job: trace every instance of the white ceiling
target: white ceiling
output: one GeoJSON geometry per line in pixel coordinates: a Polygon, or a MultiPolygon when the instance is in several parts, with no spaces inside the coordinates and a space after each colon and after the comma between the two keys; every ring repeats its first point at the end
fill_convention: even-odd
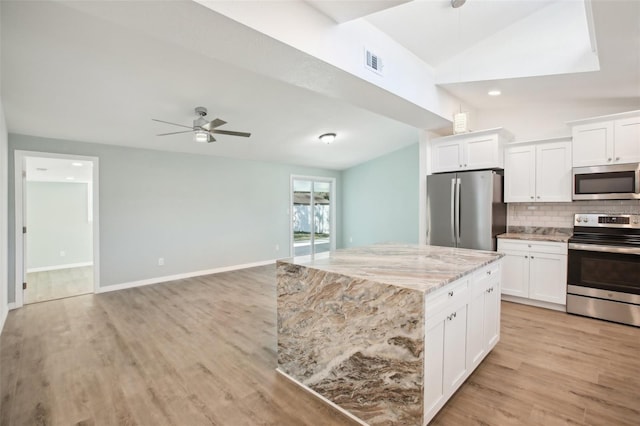
{"type": "Polygon", "coordinates": [[[93,165],[91,161],[75,160],[39,157],[26,157],[26,181],[49,182],[82,183],[87,183],[92,182],[93,165]]]}
{"type": "MultiPolygon", "coordinates": [[[[141,31],[134,23],[88,11],[87,3],[59,1],[1,1],[2,99],[10,132],[72,140],[343,169],[418,141],[418,130],[402,119],[402,110],[392,120],[365,107],[369,99],[362,90],[380,91],[371,85],[362,85],[355,93],[364,93],[359,106],[303,88],[313,85],[293,85],[258,72],[260,61],[291,48],[187,0],[168,2],[91,2],[106,5],[104,11],[133,12],[143,9],[172,8],[172,21],[157,22],[162,35],[141,31]],[[210,119],[218,117],[228,122],[222,129],[252,132],[251,139],[220,136],[214,144],[194,144],[189,134],[161,137],[154,135],[180,129],[154,122],[152,118],[190,125],[194,106],[207,106],[210,119]],[[224,54],[237,56],[263,50],[251,69],[224,61],[224,54]],[[339,135],[332,146],[317,142],[317,135],[333,131],[339,135]],[[191,29],[192,40],[180,40],[185,28],[191,29]],[[237,34],[250,34],[241,39],[237,34]]],[[[611,1],[593,0],[593,10],[601,68],[600,72],[443,85],[447,90],[477,108],[503,107],[531,101],[549,102],[640,97],[640,0],[611,1]],[[488,98],[486,90],[497,87],[503,90],[501,98],[488,98]]],[[[431,65],[441,63],[502,29],[505,25],[534,13],[554,0],[468,0],[458,16],[452,15],[448,0],[368,2],[307,0],[338,22],[376,12],[364,18],[431,65]],[[464,20],[473,10],[474,21],[469,20],[462,37],[451,35],[459,19],[464,20]]],[[[317,81],[325,78],[311,60],[296,68],[301,81],[317,81]]]]}

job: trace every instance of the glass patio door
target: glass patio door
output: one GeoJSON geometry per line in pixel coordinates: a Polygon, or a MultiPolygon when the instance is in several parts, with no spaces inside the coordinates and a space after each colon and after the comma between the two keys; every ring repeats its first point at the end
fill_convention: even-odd
{"type": "Polygon", "coordinates": [[[329,251],[334,248],[333,239],[333,208],[333,182],[329,180],[306,178],[294,178],[292,180],[292,250],[293,256],[306,256],[329,251]]]}

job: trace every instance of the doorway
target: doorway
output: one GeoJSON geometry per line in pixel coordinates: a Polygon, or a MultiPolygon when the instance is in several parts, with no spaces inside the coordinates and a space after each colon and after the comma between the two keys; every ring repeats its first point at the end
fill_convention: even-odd
{"type": "Polygon", "coordinates": [[[21,151],[16,151],[16,306],[91,293],[98,287],[97,239],[97,158],[21,151]]]}
{"type": "Polygon", "coordinates": [[[320,253],[327,252],[335,249],[335,179],[331,178],[292,176],[291,181],[291,252],[295,257],[302,256],[313,256],[320,253]]]}

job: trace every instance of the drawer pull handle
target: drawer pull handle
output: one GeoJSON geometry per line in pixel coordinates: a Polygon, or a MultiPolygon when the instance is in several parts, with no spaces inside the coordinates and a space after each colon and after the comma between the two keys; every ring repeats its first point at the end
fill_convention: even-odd
{"type": "Polygon", "coordinates": [[[487,275],[491,275],[492,273],[492,271],[487,271],[487,273],[486,271],[487,275]]]}
{"type": "Polygon", "coordinates": [[[448,294],[451,298],[454,294],[454,292],[453,291],[449,291],[448,294]]]}
{"type": "Polygon", "coordinates": [[[531,256],[531,259],[534,259],[534,256],[531,256]]]}
{"type": "Polygon", "coordinates": [[[526,259],[529,257],[526,255],[523,257],[526,259]]]}

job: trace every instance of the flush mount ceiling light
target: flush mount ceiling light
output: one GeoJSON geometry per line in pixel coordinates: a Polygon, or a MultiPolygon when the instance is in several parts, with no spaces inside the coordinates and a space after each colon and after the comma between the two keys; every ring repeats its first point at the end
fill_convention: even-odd
{"type": "Polygon", "coordinates": [[[451,0],[451,6],[454,8],[458,8],[464,5],[466,1],[467,0],[451,0]]]}
{"type": "Polygon", "coordinates": [[[336,134],[334,133],[326,133],[319,136],[319,140],[326,144],[330,144],[331,143],[335,140],[336,136],[336,134]]]}
{"type": "Polygon", "coordinates": [[[490,90],[488,93],[489,96],[499,96],[501,95],[501,91],[499,90],[490,90]]]}

